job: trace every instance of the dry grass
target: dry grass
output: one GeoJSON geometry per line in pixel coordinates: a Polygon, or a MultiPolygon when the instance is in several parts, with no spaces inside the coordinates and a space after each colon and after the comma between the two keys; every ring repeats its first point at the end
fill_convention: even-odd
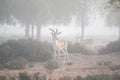
{"type": "MultiPolygon", "coordinates": [[[[102,60],[107,61],[105,60],[110,61],[112,61],[112,64],[111,65],[113,66],[117,64],[118,65],[120,65],[120,54],[114,54],[98,55],[83,55],[81,54],[77,55],[73,54],[75,55],[70,55],[70,60],[71,58],[72,65],[63,65],[59,68],[52,71],[52,73],[48,73],[47,69],[43,66],[44,62],[43,64],[37,63],[33,63],[34,66],[32,67],[28,67],[27,69],[23,70],[2,70],[1,69],[0,74],[5,74],[9,75],[7,74],[16,75],[16,77],[19,72],[23,72],[25,71],[29,73],[30,74],[32,74],[38,72],[42,73],[43,75],[47,75],[47,78],[51,78],[49,77],[57,79],[64,76],[69,76],[74,77],[78,75],[82,75],[80,76],[84,77],[88,75],[101,74],[99,73],[111,74],[115,72],[111,70],[110,69],[108,66],[101,66],[97,65],[97,62],[102,60]]],[[[120,71],[116,71],[119,73],[120,73],[120,71]]]]}

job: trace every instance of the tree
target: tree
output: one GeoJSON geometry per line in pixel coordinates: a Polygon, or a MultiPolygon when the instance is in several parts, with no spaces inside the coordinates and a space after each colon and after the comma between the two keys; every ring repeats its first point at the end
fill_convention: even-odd
{"type": "MultiPolygon", "coordinates": [[[[10,13],[15,16],[15,18],[21,22],[22,24],[26,26],[25,33],[28,38],[30,36],[29,31],[30,33],[30,25],[32,25],[32,27],[36,25],[37,25],[37,38],[38,38],[40,34],[40,29],[39,31],[40,26],[38,26],[38,24],[42,25],[43,23],[44,21],[45,23],[46,17],[46,12],[47,14],[44,3],[43,1],[45,0],[39,0],[33,1],[35,0],[28,0],[30,1],[26,0],[20,0],[22,1],[18,0],[13,0],[9,1],[11,0],[5,0],[7,1],[7,5],[8,5],[10,9],[10,13]]],[[[33,27],[32,29],[34,29],[33,27]]]]}
{"type": "Polygon", "coordinates": [[[0,0],[0,22],[1,24],[8,23],[12,23],[12,21],[10,17],[12,15],[10,15],[8,7],[5,0],[0,0]]]}
{"type": "Polygon", "coordinates": [[[6,3],[9,8],[9,10],[10,14],[11,14],[18,20],[19,20],[20,23],[24,26],[26,26],[25,33],[26,37],[29,37],[29,26],[31,22],[30,21],[30,13],[29,15],[30,11],[30,8],[27,7],[29,7],[28,4],[24,4],[28,2],[25,0],[24,1],[22,0],[21,1],[15,0],[6,0],[6,3]]]}
{"type": "MultiPolygon", "coordinates": [[[[81,4],[80,5],[78,3],[77,20],[78,22],[76,23],[81,26],[81,39],[84,39],[84,36],[85,36],[85,28],[88,24],[89,23],[89,17],[91,15],[91,12],[94,10],[92,9],[95,6],[95,2],[97,2],[97,0],[80,0],[80,2],[81,4]]],[[[94,13],[95,14],[95,13],[94,13]]],[[[93,14],[92,15],[93,15],[93,14]]]]}
{"type": "Polygon", "coordinates": [[[87,16],[88,12],[87,11],[89,6],[88,5],[89,1],[88,0],[82,1],[84,0],[35,0],[37,1],[31,0],[5,0],[7,3],[7,5],[9,9],[10,14],[11,14],[20,22],[22,22],[20,23],[26,26],[26,28],[25,32],[27,37],[30,36],[29,33],[30,29],[30,25],[32,25],[32,38],[33,36],[33,32],[34,34],[33,30],[35,25],[37,26],[37,31],[36,29],[37,33],[36,35],[38,40],[39,38],[40,40],[41,30],[41,26],[45,24],[66,24],[70,22],[71,20],[71,16],[75,15],[76,16],[79,18],[76,20],[81,21],[78,23],[81,23],[82,33],[81,33],[83,38],[84,36],[84,28],[88,21],[86,20],[88,20],[87,16]]]}
{"type": "Polygon", "coordinates": [[[82,28],[81,35],[83,39],[84,37],[84,30],[86,29],[84,29],[87,24],[88,20],[88,15],[87,17],[88,13],[87,10],[89,9],[87,9],[89,6],[89,2],[91,1],[86,0],[82,1],[84,0],[52,0],[49,5],[50,7],[50,12],[51,10],[50,14],[51,12],[50,16],[51,14],[51,19],[49,20],[53,20],[53,24],[62,24],[60,23],[66,24],[70,22],[71,20],[71,16],[76,16],[77,18],[78,23],[77,21],[77,23],[81,25],[81,30],[82,28]]]}
{"type": "Polygon", "coordinates": [[[107,16],[107,22],[110,27],[110,25],[117,26],[119,29],[119,41],[120,39],[120,0],[110,0],[108,1],[109,7],[108,5],[109,9],[109,14],[107,16]]]}

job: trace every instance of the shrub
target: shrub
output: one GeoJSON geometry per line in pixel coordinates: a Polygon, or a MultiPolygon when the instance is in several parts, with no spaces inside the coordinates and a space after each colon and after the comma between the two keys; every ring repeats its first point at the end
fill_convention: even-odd
{"type": "Polygon", "coordinates": [[[19,79],[22,80],[32,80],[30,75],[29,75],[25,72],[21,72],[23,73],[19,73],[19,79]]]}
{"type": "Polygon", "coordinates": [[[120,74],[116,74],[116,73],[112,75],[112,80],[120,80],[120,74]]]}
{"type": "Polygon", "coordinates": [[[45,75],[41,75],[39,79],[40,80],[47,80],[45,75]]]}
{"type": "Polygon", "coordinates": [[[112,77],[110,75],[102,74],[99,74],[95,75],[91,75],[87,76],[84,80],[111,80],[112,77]]]}
{"type": "Polygon", "coordinates": [[[86,77],[84,77],[86,78],[82,80],[119,80],[120,79],[120,75],[118,74],[109,75],[105,74],[98,74],[96,75],[90,75],[86,77]]]}
{"type": "Polygon", "coordinates": [[[69,43],[68,46],[68,52],[71,53],[77,53],[88,54],[90,51],[84,47],[82,46],[78,43],[69,43]]]}
{"type": "Polygon", "coordinates": [[[30,68],[34,67],[34,64],[29,64],[29,68],[30,68]]]}
{"type": "Polygon", "coordinates": [[[112,66],[109,68],[113,71],[118,70],[120,70],[120,65],[116,65],[118,66],[112,66]]]}
{"type": "Polygon", "coordinates": [[[10,53],[10,48],[6,46],[2,45],[0,47],[0,64],[2,64],[8,61],[9,61],[12,56],[10,53]]]}
{"type": "Polygon", "coordinates": [[[103,64],[103,62],[102,61],[99,61],[98,60],[97,65],[102,66],[103,64]]]}
{"type": "Polygon", "coordinates": [[[0,75],[0,80],[6,80],[8,78],[6,76],[2,75],[0,75]]]}
{"type": "Polygon", "coordinates": [[[38,72],[33,74],[34,80],[39,80],[39,74],[41,73],[38,72]]]}
{"type": "Polygon", "coordinates": [[[52,58],[52,54],[53,52],[51,43],[45,42],[41,42],[36,40],[32,40],[28,39],[30,40],[20,39],[22,40],[8,40],[7,42],[0,44],[0,64],[2,64],[8,62],[12,57],[12,59],[15,58],[22,57],[28,60],[29,61],[39,61],[41,62],[46,61],[52,58]]]}
{"type": "Polygon", "coordinates": [[[115,42],[110,42],[106,47],[101,49],[100,51],[99,49],[99,53],[103,54],[104,53],[108,53],[119,52],[120,50],[120,41],[113,41],[115,42]]]}
{"type": "Polygon", "coordinates": [[[45,68],[46,68],[51,71],[55,70],[53,69],[58,69],[60,67],[58,63],[54,61],[49,61],[45,64],[45,68]]]}
{"type": "Polygon", "coordinates": [[[80,76],[76,76],[73,80],[82,80],[84,79],[80,76]]]}
{"type": "Polygon", "coordinates": [[[112,63],[112,61],[104,61],[104,66],[110,66],[112,63]]]}
{"type": "Polygon", "coordinates": [[[4,64],[3,66],[8,69],[24,69],[26,65],[26,61],[27,62],[24,58],[20,58],[16,59],[13,59],[4,64]]]}
{"type": "Polygon", "coordinates": [[[58,79],[61,80],[72,80],[72,78],[68,76],[63,76],[65,77],[58,79]]]}
{"type": "Polygon", "coordinates": [[[97,65],[102,66],[110,66],[112,63],[112,61],[110,61],[106,60],[108,61],[101,61],[97,62],[97,65]]]}

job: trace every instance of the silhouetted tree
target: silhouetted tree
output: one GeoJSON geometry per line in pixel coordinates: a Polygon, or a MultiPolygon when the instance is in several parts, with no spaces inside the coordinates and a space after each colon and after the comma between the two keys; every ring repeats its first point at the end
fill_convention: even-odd
{"type": "Polygon", "coordinates": [[[9,9],[6,3],[6,0],[0,0],[0,24],[9,23],[7,24],[12,24],[13,22],[12,21],[12,17],[11,19],[12,16],[9,11],[9,9]]]}
{"type": "Polygon", "coordinates": [[[109,26],[113,25],[111,26],[115,26],[119,28],[119,41],[120,39],[120,0],[110,0],[108,1],[109,7],[108,5],[109,9],[108,7],[109,11],[109,12],[107,16],[107,23],[109,26]]]}

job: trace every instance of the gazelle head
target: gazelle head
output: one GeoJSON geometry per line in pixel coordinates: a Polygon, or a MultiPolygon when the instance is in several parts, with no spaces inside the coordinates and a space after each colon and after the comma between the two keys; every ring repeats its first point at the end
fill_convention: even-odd
{"type": "Polygon", "coordinates": [[[56,30],[49,28],[50,32],[51,30],[52,39],[54,40],[58,40],[58,35],[60,35],[62,33],[57,30],[59,29],[54,29],[56,30]]]}

